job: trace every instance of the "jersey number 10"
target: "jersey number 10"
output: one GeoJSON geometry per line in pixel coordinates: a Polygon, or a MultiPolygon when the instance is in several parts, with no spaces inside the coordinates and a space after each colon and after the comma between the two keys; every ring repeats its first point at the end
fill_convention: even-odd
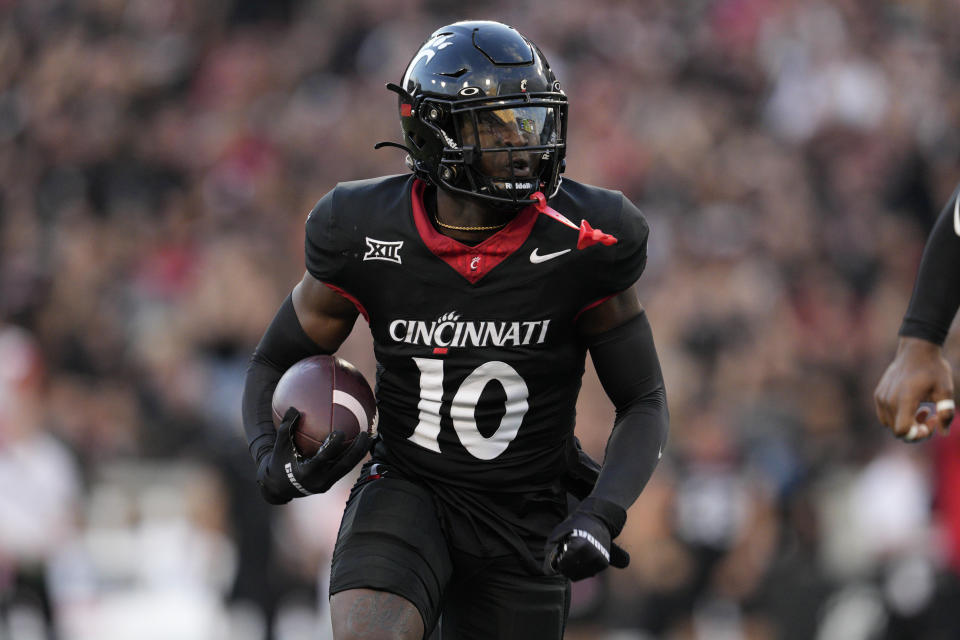
{"type": "MultiPolygon", "coordinates": [[[[528,408],[528,389],[524,380],[514,368],[502,361],[490,361],[479,366],[465,378],[453,398],[449,411],[455,430],[464,448],[475,457],[484,460],[491,460],[503,453],[516,436],[528,408]],[[503,388],[506,395],[505,412],[496,431],[488,438],[483,436],[477,427],[475,411],[481,395],[488,383],[497,381],[503,388]]],[[[441,427],[441,414],[443,390],[443,359],[413,358],[420,372],[419,422],[409,439],[419,446],[440,453],[438,438],[441,427]]]]}

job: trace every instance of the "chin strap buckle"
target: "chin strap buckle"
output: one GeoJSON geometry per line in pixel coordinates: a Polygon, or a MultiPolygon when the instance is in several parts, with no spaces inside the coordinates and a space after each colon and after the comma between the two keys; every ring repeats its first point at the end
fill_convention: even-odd
{"type": "Polygon", "coordinates": [[[579,227],[562,214],[548,206],[544,194],[538,191],[531,196],[537,211],[571,228],[579,231],[577,249],[581,250],[595,244],[602,244],[606,246],[610,246],[618,242],[617,238],[598,229],[594,229],[584,218],[579,227]]]}

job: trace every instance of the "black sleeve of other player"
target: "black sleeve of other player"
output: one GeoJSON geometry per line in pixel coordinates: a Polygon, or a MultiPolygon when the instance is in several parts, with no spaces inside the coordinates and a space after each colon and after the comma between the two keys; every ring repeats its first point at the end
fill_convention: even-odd
{"type": "Polygon", "coordinates": [[[918,337],[942,346],[960,304],[960,188],[957,189],[938,218],[925,246],[912,297],[899,332],[901,336],[918,337]]]}
{"type": "Polygon", "coordinates": [[[276,436],[272,415],[272,396],[278,382],[286,370],[301,359],[324,352],[304,331],[297,317],[291,296],[287,296],[251,357],[246,375],[242,401],[242,414],[244,430],[249,444],[250,453],[258,465],[263,457],[273,448],[276,436]]]}
{"type": "Polygon", "coordinates": [[[616,417],[613,430],[607,444],[605,458],[599,477],[591,495],[614,503],[626,510],[637,499],[656,467],[669,430],[669,419],[664,382],[649,323],[644,312],[621,326],[595,336],[588,345],[600,382],[616,408],[616,417]]]}

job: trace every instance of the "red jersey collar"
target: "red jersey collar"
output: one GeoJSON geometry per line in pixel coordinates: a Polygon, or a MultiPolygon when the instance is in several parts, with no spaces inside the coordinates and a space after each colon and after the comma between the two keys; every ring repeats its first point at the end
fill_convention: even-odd
{"type": "Polygon", "coordinates": [[[503,228],[477,245],[467,245],[440,233],[430,221],[423,202],[426,183],[419,179],[415,179],[411,192],[414,221],[420,236],[427,248],[473,285],[486,275],[497,265],[517,250],[526,242],[538,217],[538,210],[532,205],[524,208],[503,228]]]}

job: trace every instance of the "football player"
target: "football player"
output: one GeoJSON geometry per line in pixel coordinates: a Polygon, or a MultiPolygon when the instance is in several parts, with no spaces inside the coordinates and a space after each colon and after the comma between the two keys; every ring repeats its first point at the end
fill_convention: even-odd
{"type": "Polygon", "coordinates": [[[909,442],[923,441],[938,431],[946,433],[953,418],[955,409],[953,380],[950,365],[943,356],[942,347],[960,304],[960,188],[958,186],[939,216],[925,246],[912,297],[899,332],[900,337],[895,358],[885,371],[874,393],[876,409],[880,421],[898,437],[909,442]]]}
{"type": "Polygon", "coordinates": [[[253,355],[243,396],[244,421],[264,497],[275,504],[328,488],[371,451],[345,507],[331,570],[331,610],[335,638],[423,638],[438,628],[442,638],[554,639],[563,636],[571,582],[628,562],[626,554],[613,543],[660,457],[669,430],[665,390],[650,327],[633,287],[645,267],[648,226],[637,208],[620,193],[562,179],[567,131],[567,98],[540,49],[514,29],[496,22],[460,22],[439,29],[425,41],[408,65],[401,84],[387,86],[398,95],[398,107],[409,174],[339,184],[319,201],[306,221],[306,274],[283,304],[253,355]],[[347,446],[336,432],[311,460],[300,459],[288,441],[299,414],[291,408],[276,432],[271,420],[271,394],[284,370],[303,357],[336,351],[360,314],[370,324],[378,366],[379,433],[372,443],[362,434],[347,446]],[[587,350],[617,412],[602,469],[583,452],[574,437],[575,407],[587,350]]]}

